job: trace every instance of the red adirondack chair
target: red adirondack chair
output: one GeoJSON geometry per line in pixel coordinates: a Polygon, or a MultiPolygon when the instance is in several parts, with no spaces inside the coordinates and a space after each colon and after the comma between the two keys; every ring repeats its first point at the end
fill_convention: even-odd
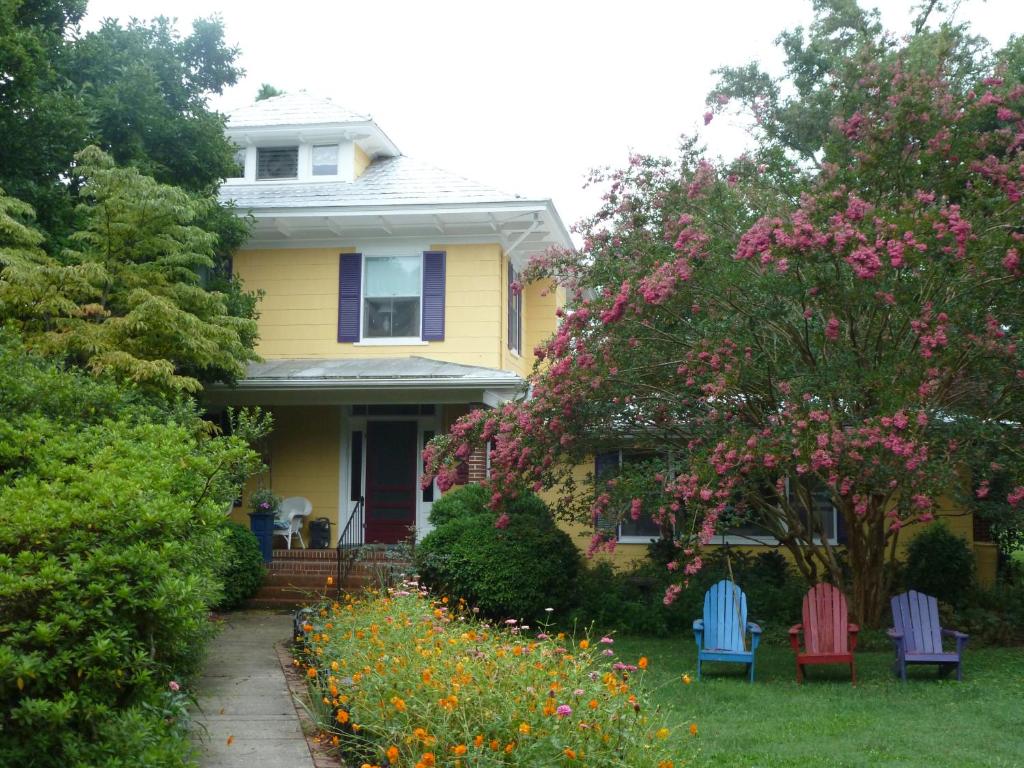
{"type": "Polygon", "coordinates": [[[830,584],[820,583],[811,588],[804,597],[802,611],[803,623],[793,626],[789,631],[791,646],[796,655],[797,681],[803,683],[806,665],[819,664],[849,664],[852,684],[856,682],[854,655],[859,627],[848,622],[848,610],[846,598],[840,590],[830,584]],[[800,651],[800,633],[804,635],[804,650],[800,651]]]}

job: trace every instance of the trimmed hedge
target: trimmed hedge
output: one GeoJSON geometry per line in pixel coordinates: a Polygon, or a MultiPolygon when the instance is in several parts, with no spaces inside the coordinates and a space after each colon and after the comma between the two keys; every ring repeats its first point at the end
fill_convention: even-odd
{"type": "Polygon", "coordinates": [[[219,610],[231,610],[238,607],[255,594],[262,584],[265,572],[259,541],[248,527],[228,520],[225,524],[225,543],[228,551],[225,561],[218,575],[223,584],[223,597],[215,607],[219,610]]]}
{"type": "Polygon", "coordinates": [[[526,494],[507,505],[508,525],[503,528],[496,527],[496,514],[487,507],[488,493],[476,485],[467,485],[449,492],[434,504],[431,516],[435,528],[416,548],[417,565],[424,581],[437,591],[464,598],[488,617],[533,619],[544,615],[544,608],[564,609],[571,603],[580,566],[578,550],[568,535],[557,527],[547,506],[536,495],[526,494]]]}

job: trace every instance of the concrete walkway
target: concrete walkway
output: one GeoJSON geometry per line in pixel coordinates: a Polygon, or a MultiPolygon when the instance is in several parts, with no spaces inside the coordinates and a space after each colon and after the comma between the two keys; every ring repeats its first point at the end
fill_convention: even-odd
{"type": "Polygon", "coordinates": [[[291,618],[289,614],[254,611],[230,613],[222,631],[212,642],[199,688],[198,700],[201,711],[195,716],[194,739],[202,768],[313,768],[314,763],[300,727],[300,722],[274,646],[291,635],[291,618]]]}

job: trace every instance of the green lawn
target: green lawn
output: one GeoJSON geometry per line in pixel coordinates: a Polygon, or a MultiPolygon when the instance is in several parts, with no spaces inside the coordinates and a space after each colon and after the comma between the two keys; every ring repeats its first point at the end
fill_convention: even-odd
{"type": "Polygon", "coordinates": [[[663,708],[683,739],[688,723],[697,722],[700,754],[697,765],[756,767],[802,766],[1009,767],[1024,766],[1024,649],[967,649],[963,682],[937,679],[934,667],[913,668],[905,686],[890,673],[892,652],[867,652],[857,654],[858,684],[852,688],[841,667],[811,667],[807,684],[796,686],[793,656],[787,648],[763,646],[758,650],[756,684],[746,684],[742,665],[704,664],[705,680],[684,686],[680,678],[683,673],[695,674],[695,651],[692,636],[677,639],[619,638],[614,647],[623,661],[646,655],[651,663],[646,677],[656,703],[663,708]]]}

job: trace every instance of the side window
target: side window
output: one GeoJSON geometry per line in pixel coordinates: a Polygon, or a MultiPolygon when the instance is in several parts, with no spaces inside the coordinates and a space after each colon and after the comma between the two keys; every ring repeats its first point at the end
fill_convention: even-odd
{"type": "Polygon", "coordinates": [[[523,300],[519,278],[519,274],[509,260],[507,272],[508,277],[507,281],[508,331],[508,349],[522,355],[522,310],[523,300]]]}

